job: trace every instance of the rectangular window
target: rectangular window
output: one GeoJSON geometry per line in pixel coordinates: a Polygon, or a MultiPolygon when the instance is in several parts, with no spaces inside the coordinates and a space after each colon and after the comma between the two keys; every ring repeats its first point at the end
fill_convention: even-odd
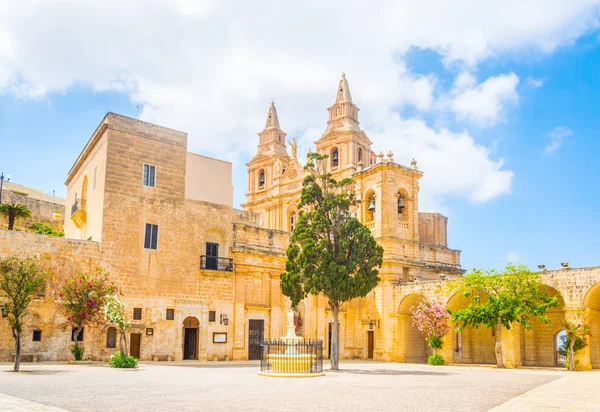
{"type": "Polygon", "coordinates": [[[96,188],[96,181],[97,171],[97,167],[95,167],[93,173],[92,190],[95,190],[96,188]]]}
{"type": "MultiPolygon", "coordinates": [[[[77,340],[78,341],[80,342],[83,341],[84,335],[84,329],[82,328],[78,337],[77,340]]],[[[74,328],[73,327],[71,337],[71,341],[75,341],[75,335],[76,329],[74,328]]]]}
{"type": "Polygon", "coordinates": [[[174,320],[174,309],[167,309],[166,312],[166,320],[174,320]]]}
{"type": "Polygon", "coordinates": [[[158,225],[146,223],[145,227],[144,246],[145,249],[157,250],[158,227],[158,225]]]}
{"type": "Polygon", "coordinates": [[[136,320],[141,320],[142,318],[142,309],[140,308],[134,308],[133,313],[133,319],[136,320]]]}
{"type": "Polygon", "coordinates": [[[143,186],[154,187],[155,187],[155,175],[156,167],[151,165],[145,164],[143,166],[143,186]]]}
{"type": "Polygon", "coordinates": [[[33,341],[41,341],[42,330],[34,330],[33,333],[33,341]]]}
{"type": "Polygon", "coordinates": [[[209,311],[209,322],[215,322],[216,318],[216,311],[209,311]]]}
{"type": "Polygon", "coordinates": [[[213,270],[217,270],[218,266],[218,251],[219,245],[215,243],[206,243],[206,269],[213,270]]]}

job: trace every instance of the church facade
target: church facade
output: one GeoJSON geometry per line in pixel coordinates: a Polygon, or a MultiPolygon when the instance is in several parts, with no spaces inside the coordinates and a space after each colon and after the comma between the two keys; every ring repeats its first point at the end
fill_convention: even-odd
{"type": "MultiPolygon", "coordinates": [[[[242,210],[234,209],[230,163],[187,152],[187,133],[110,113],[101,121],[67,175],[65,239],[0,230],[0,256],[38,256],[51,272],[45,296],[35,300],[25,331],[24,353],[42,360],[63,360],[71,358],[72,334],[60,309],[57,288],[68,274],[104,268],[118,286],[132,325],[127,334],[130,353],[143,360],[240,360],[260,358],[260,341],[284,335],[289,300],[281,294],[279,276],[284,270],[289,236],[298,216],[297,206],[305,173],[294,140],[288,142],[272,103],[264,130],[259,133],[257,154],[249,161],[246,201],[242,210]]],[[[357,106],[353,103],[347,79],[342,75],[324,132],[313,150],[329,155],[327,168],[335,178],[352,177],[360,204],[356,215],[385,250],[379,285],[366,297],[346,303],[340,313],[340,357],[405,362],[424,362],[429,349],[410,321],[410,308],[423,297],[440,299],[454,307],[465,303],[446,293],[443,281],[461,275],[460,252],[447,247],[447,217],[419,211],[419,180],[423,174],[415,160],[408,166],[395,163],[392,153],[374,153],[371,140],[359,126],[357,106]]],[[[492,335],[482,329],[450,333],[446,340],[447,361],[465,363],[493,363],[492,335]]],[[[513,366],[548,363],[554,357],[554,328],[541,334],[506,334],[511,340],[506,357],[513,366]]],[[[311,296],[300,303],[296,312],[297,331],[307,339],[322,339],[327,349],[331,338],[331,312],[324,298],[311,296]]],[[[117,349],[116,331],[108,325],[83,331],[85,358],[106,359],[117,349]]],[[[0,321],[0,360],[10,360],[14,351],[7,321],[0,321]]],[[[600,270],[585,271],[585,289],[594,290],[600,270]]],[[[583,305],[585,293],[564,303],[570,309],[583,305]]],[[[569,275],[565,271],[553,276],[567,290],[572,284],[559,280],[569,275]]],[[[600,364],[600,348],[596,357],[590,352],[588,364],[600,364]]],[[[589,300],[592,309],[600,299],[600,292],[589,300]]],[[[556,317],[566,316],[567,308],[556,317]]]]}

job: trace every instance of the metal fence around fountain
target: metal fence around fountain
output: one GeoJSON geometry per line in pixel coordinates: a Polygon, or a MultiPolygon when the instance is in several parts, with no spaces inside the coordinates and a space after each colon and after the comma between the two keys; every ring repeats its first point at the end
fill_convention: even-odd
{"type": "Polygon", "coordinates": [[[285,341],[278,339],[266,340],[261,342],[262,353],[260,366],[261,372],[265,372],[275,374],[281,373],[290,374],[314,374],[323,372],[323,341],[319,340],[304,340],[294,343],[285,341]]]}

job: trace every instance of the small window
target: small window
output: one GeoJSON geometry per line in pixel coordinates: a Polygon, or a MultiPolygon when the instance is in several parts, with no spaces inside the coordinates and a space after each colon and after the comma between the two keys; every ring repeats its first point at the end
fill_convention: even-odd
{"type": "Polygon", "coordinates": [[[363,159],[363,150],[360,146],[358,149],[357,158],[357,163],[362,163],[363,159]]]}
{"type": "Polygon", "coordinates": [[[143,186],[151,187],[155,187],[155,173],[156,167],[151,165],[145,164],[143,166],[143,186]]]}
{"type": "Polygon", "coordinates": [[[92,186],[92,190],[95,190],[96,188],[96,181],[97,171],[97,167],[95,167],[93,171],[93,177],[92,186]]]}
{"type": "Polygon", "coordinates": [[[166,320],[174,320],[174,309],[167,309],[166,312],[166,320]]]}
{"type": "Polygon", "coordinates": [[[40,330],[34,330],[33,333],[33,341],[41,341],[42,331],[40,330]]]}
{"type": "Polygon", "coordinates": [[[116,348],[116,328],[114,327],[109,327],[107,331],[107,340],[106,347],[109,348],[116,348]]]}
{"type": "Polygon", "coordinates": [[[264,169],[261,169],[259,173],[259,179],[258,181],[259,187],[263,187],[265,184],[265,173],[264,169]]]}
{"type": "MultiPolygon", "coordinates": [[[[82,328],[80,332],[78,338],[77,336],[77,341],[82,342],[84,338],[84,328],[82,328]]],[[[71,341],[75,341],[75,335],[76,329],[74,328],[73,327],[71,337],[71,341]]]]}
{"type": "Polygon", "coordinates": [[[293,231],[296,223],[296,214],[294,211],[291,215],[290,220],[290,231],[293,231]]]}
{"type": "Polygon", "coordinates": [[[134,308],[133,313],[133,319],[136,320],[141,320],[142,318],[142,308],[134,308]]]}
{"type": "Polygon", "coordinates": [[[336,148],[334,148],[331,152],[331,166],[334,168],[339,166],[339,150],[336,148]]]}
{"type": "Polygon", "coordinates": [[[216,311],[209,311],[209,322],[215,322],[216,318],[216,311]]]}
{"type": "Polygon", "coordinates": [[[145,227],[144,248],[152,250],[157,250],[158,227],[158,225],[146,223],[145,227]]]}

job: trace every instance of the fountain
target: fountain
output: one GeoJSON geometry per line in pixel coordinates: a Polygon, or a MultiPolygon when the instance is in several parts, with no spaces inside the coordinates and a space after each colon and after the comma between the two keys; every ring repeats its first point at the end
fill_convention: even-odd
{"type": "Polygon", "coordinates": [[[280,342],[269,342],[266,346],[286,349],[284,353],[270,353],[266,354],[266,361],[268,365],[268,371],[261,370],[259,374],[264,376],[287,377],[304,377],[323,376],[322,367],[322,342],[314,343],[306,343],[303,337],[296,336],[294,321],[294,312],[291,308],[287,313],[288,324],[286,336],[280,337],[280,342]],[[317,352],[312,348],[321,350],[320,359],[321,363],[318,369],[317,352]]]}

